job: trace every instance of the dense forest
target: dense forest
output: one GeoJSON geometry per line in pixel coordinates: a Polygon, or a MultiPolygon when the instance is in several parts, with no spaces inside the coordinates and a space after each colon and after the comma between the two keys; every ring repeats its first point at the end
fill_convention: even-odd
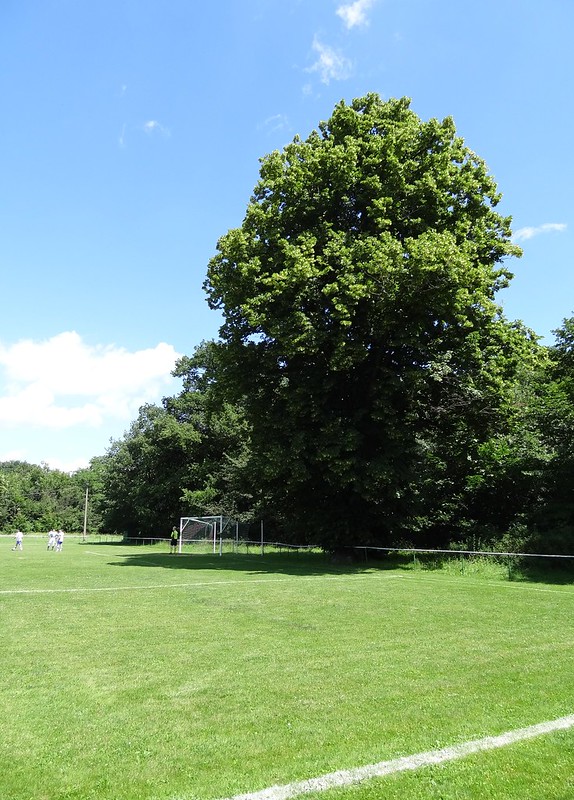
{"type": "Polygon", "coordinates": [[[573,435],[574,431],[574,318],[557,322],[554,344],[547,346],[520,322],[507,320],[495,296],[513,279],[507,261],[521,252],[512,242],[511,218],[498,215],[499,191],[485,163],[457,135],[452,119],[420,121],[406,99],[383,101],[375,94],[335,106],[332,116],[305,140],[299,139],[261,159],[260,175],[241,226],[224,234],[208,267],[204,288],[209,305],[224,316],[218,341],[205,341],[177,363],[174,375],[182,379],[182,391],[159,405],[145,405],[127,432],[85,470],[70,475],[18,462],[0,463],[0,528],[82,530],[86,488],[90,495],[89,530],[165,537],[181,515],[223,514],[242,520],[265,519],[267,529],[283,541],[317,544],[331,553],[349,545],[442,547],[459,544],[552,553],[574,553],[573,435]]]}

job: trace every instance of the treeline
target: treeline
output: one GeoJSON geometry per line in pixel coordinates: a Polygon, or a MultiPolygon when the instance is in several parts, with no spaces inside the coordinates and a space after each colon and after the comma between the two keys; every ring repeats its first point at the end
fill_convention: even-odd
{"type": "Polygon", "coordinates": [[[333,553],[350,545],[443,547],[451,544],[574,554],[572,442],[574,430],[574,319],[564,320],[551,346],[542,345],[533,331],[506,319],[495,297],[513,278],[505,263],[521,251],[512,241],[511,220],[497,213],[500,194],[484,162],[463,144],[451,119],[420,121],[405,99],[384,102],[375,94],[336,107],[331,118],[304,140],[299,138],[261,160],[260,176],[241,226],[220,238],[204,284],[209,305],[224,316],[218,341],[206,341],[178,363],[174,374],[183,380],[183,390],[158,406],[144,406],[127,433],[90,467],[98,523],[103,529],[150,536],[168,532],[181,515],[223,514],[244,520],[265,518],[267,535],[301,544],[314,543],[333,553]]]}
{"type": "MultiPolygon", "coordinates": [[[[81,470],[72,474],[50,469],[45,465],[40,466],[14,460],[0,463],[0,531],[7,533],[19,529],[25,532],[45,532],[51,529],[61,529],[72,532],[83,531],[86,507],[86,490],[95,496],[97,483],[93,469],[81,470]]],[[[90,513],[90,524],[93,530],[101,530],[101,520],[96,508],[91,508],[90,513]]]]}

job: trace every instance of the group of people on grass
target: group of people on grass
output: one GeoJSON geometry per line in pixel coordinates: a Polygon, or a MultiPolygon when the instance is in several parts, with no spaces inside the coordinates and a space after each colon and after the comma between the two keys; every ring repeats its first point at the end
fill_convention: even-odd
{"type": "MultiPolygon", "coordinates": [[[[47,549],[58,552],[62,551],[64,538],[64,534],[63,530],[53,530],[48,531],[48,542],[47,549]]],[[[15,550],[23,551],[23,531],[17,530],[15,534],[15,544],[12,550],[17,551],[15,550]]]]}
{"type": "Polygon", "coordinates": [[[61,551],[63,546],[64,536],[63,530],[53,530],[53,529],[48,532],[48,542],[47,549],[54,551],[61,551]]]}

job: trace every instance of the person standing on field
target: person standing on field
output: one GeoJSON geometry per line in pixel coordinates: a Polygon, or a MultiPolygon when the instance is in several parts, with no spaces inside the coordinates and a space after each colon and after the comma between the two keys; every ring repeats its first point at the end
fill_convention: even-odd
{"type": "Polygon", "coordinates": [[[23,549],[23,533],[19,530],[17,530],[15,534],[15,546],[11,549],[15,550],[19,550],[22,551],[23,549]]]}
{"type": "Polygon", "coordinates": [[[48,542],[47,549],[52,551],[55,549],[56,541],[56,531],[52,529],[52,530],[49,531],[48,536],[48,542]]]}
{"type": "Polygon", "coordinates": [[[62,551],[64,537],[64,533],[61,529],[57,531],[56,536],[56,551],[58,552],[62,551]]]}
{"type": "Polygon", "coordinates": [[[179,532],[176,526],[174,526],[171,533],[170,540],[170,553],[176,553],[178,548],[179,532]]]}

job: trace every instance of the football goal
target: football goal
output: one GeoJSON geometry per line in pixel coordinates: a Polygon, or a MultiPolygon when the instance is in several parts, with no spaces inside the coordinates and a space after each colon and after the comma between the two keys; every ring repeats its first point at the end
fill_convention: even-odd
{"type": "Polygon", "coordinates": [[[195,517],[184,517],[180,518],[179,552],[181,553],[184,545],[202,545],[206,548],[212,549],[213,553],[221,552],[223,539],[232,539],[235,543],[238,533],[238,524],[233,518],[220,515],[215,516],[195,517]]]}

